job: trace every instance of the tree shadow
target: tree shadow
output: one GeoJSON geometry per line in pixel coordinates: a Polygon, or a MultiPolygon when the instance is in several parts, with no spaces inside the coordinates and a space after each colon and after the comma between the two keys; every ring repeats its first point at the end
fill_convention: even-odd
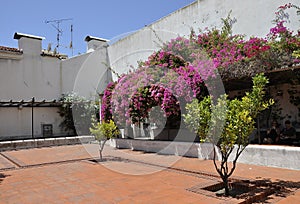
{"type": "Polygon", "coordinates": [[[272,181],[269,179],[261,179],[259,180],[251,180],[242,181],[243,183],[247,183],[253,186],[252,190],[242,196],[244,199],[248,197],[248,201],[257,202],[257,201],[267,203],[273,203],[271,202],[267,202],[273,199],[282,199],[287,197],[291,195],[295,192],[300,189],[300,182],[288,181],[280,180],[272,181]]]}
{"type": "Polygon", "coordinates": [[[281,197],[286,197],[292,193],[300,189],[300,182],[288,181],[280,180],[272,181],[269,179],[263,179],[261,180],[257,180],[255,181],[258,185],[272,188],[276,190],[274,194],[275,195],[281,197]]]}
{"type": "Polygon", "coordinates": [[[103,160],[99,159],[94,159],[88,160],[94,163],[98,163],[109,162],[127,162],[125,163],[131,162],[127,159],[122,158],[120,157],[106,156],[101,159],[103,160]]]}
{"type": "Polygon", "coordinates": [[[214,197],[218,197],[224,199],[228,199],[232,198],[244,200],[240,203],[246,204],[255,203],[274,203],[274,200],[280,200],[287,197],[291,195],[300,189],[300,182],[288,181],[278,180],[272,181],[269,179],[242,180],[242,179],[231,179],[229,183],[230,195],[226,197],[224,190],[224,183],[220,182],[206,186],[201,186],[199,193],[199,187],[195,189],[191,189],[190,191],[202,194],[203,190],[210,191],[209,195],[214,197]]]}
{"type": "Polygon", "coordinates": [[[0,185],[1,183],[4,179],[4,178],[8,176],[9,175],[6,175],[2,173],[0,173],[0,185]]]}

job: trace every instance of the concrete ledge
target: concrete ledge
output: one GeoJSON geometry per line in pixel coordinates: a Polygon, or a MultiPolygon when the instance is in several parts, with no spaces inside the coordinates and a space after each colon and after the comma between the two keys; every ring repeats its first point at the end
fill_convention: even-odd
{"type": "Polygon", "coordinates": [[[65,137],[61,137],[63,138],[55,138],[54,143],[54,145],[60,146],[61,145],[67,145],[68,141],[68,139],[67,141],[65,137]]]}
{"type": "Polygon", "coordinates": [[[244,151],[241,155],[238,161],[238,162],[242,163],[259,165],[264,166],[284,168],[296,170],[300,170],[300,147],[285,146],[269,145],[249,145],[244,151]]]}
{"type": "MultiPolygon", "coordinates": [[[[144,151],[147,152],[154,152],[160,154],[165,154],[182,156],[195,157],[195,158],[213,160],[213,153],[212,144],[208,143],[196,143],[186,142],[164,141],[150,141],[144,140],[122,139],[111,139],[110,145],[116,148],[121,148],[144,151]]],[[[263,166],[285,168],[287,169],[300,170],[300,147],[281,146],[269,145],[249,145],[244,151],[239,158],[238,161],[240,163],[250,164],[263,166]]],[[[217,159],[221,158],[219,153],[217,153],[217,159]]],[[[231,157],[228,159],[232,162],[233,157],[231,157]]],[[[235,154],[233,150],[232,156],[235,154]]]]}
{"type": "Polygon", "coordinates": [[[194,157],[202,159],[213,159],[212,144],[208,143],[198,143],[186,142],[164,141],[158,141],[131,139],[112,139],[110,143],[110,145],[116,148],[138,150],[148,152],[154,152],[159,154],[174,155],[192,157],[194,157]]]}
{"type": "Polygon", "coordinates": [[[36,139],[24,140],[6,141],[0,142],[0,151],[15,150],[21,149],[36,148],[53,146],[66,145],[72,145],[84,143],[88,143],[95,140],[94,136],[78,136],[74,137],[68,137],[54,138],[36,139]]]}

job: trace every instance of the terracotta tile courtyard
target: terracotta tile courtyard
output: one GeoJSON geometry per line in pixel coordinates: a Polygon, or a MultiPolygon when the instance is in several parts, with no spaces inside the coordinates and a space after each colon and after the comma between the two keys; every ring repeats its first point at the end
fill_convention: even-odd
{"type": "MultiPolygon", "coordinates": [[[[244,203],[245,199],[218,197],[213,193],[204,191],[202,187],[219,182],[219,178],[214,169],[212,161],[199,159],[139,152],[126,149],[119,150],[106,146],[104,150],[104,162],[98,163],[98,146],[94,144],[81,145],[50,147],[0,152],[0,203],[104,203],[209,203],[244,203]]],[[[243,164],[239,164],[232,178],[243,180],[258,181],[282,187],[282,191],[270,195],[262,203],[300,203],[300,171],[243,164]]]]}

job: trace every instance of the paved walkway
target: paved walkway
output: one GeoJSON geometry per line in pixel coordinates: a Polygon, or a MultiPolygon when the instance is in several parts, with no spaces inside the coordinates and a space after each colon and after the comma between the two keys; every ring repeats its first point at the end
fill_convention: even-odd
{"type": "MultiPolygon", "coordinates": [[[[104,150],[104,162],[99,163],[91,161],[98,158],[98,146],[94,144],[80,145],[52,147],[0,152],[0,203],[105,203],[209,203],[239,203],[243,200],[217,197],[198,189],[206,185],[217,183],[219,179],[215,172],[212,161],[153,154],[126,150],[117,150],[107,146],[104,150]]],[[[272,168],[251,165],[239,164],[232,178],[261,180],[288,187],[289,191],[285,191],[277,195],[270,196],[267,202],[272,203],[300,203],[300,190],[295,190],[300,188],[300,171],[272,168]]]]}

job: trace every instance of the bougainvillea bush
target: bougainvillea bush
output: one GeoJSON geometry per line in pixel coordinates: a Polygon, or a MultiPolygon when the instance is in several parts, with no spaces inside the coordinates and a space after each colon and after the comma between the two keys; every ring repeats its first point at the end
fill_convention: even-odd
{"type": "Polygon", "coordinates": [[[115,82],[110,82],[107,86],[104,92],[102,100],[101,110],[100,110],[102,115],[101,116],[100,120],[107,121],[112,120],[112,115],[111,100],[112,92],[116,84],[115,82]]]}
{"type": "Polygon", "coordinates": [[[112,107],[114,111],[114,117],[118,122],[116,123],[134,123],[142,121],[147,118],[152,107],[159,106],[165,113],[165,117],[180,116],[180,107],[185,103],[190,101],[195,97],[199,99],[207,93],[204,83],[200,75],[195,66],[185,61],[181,56],[162,50],[150,56],[148,61],[147,61],[136,70],[120,77],[113,93],[111,100],[112,107]]]}
{"type": "Polygon", "coordinates": [[[233,35],[231,30],[230,15],[223,19],[224,25],[221,29],[206,29],[197,35],[193,30],[189,38],[179,37],[171,40],[163,45],[161,49],[149,56],[148,60],[140,63],[137,69],[121,76],[116,83],[109,84],[104,94],[102,109],[102,119],[107,120],[114,119],[117,124],[136,123],[144,120],[149,117],[149,112],[152,107],[159,106],[164,112],[166,117],[180,115],[184,109],[185,104],[196,98],[200,101],[208,94],[208,90],[214,89],[213,85],[206,83],[219,76],[224,80],[248,77],[252,77],[258,73],[267,72],[271,70],[294,65],[299,64],[300,60],[300,31],[294,32],[289,30],[285,25],[288,20],[288,15],[285,14],[286,9],[295,8],[299,14],[299,7],[291,4],[287,4],[278,8],[274,22],[274,26],[264,38],[253,36],[249,38],[239,34],[233,35]]]}

